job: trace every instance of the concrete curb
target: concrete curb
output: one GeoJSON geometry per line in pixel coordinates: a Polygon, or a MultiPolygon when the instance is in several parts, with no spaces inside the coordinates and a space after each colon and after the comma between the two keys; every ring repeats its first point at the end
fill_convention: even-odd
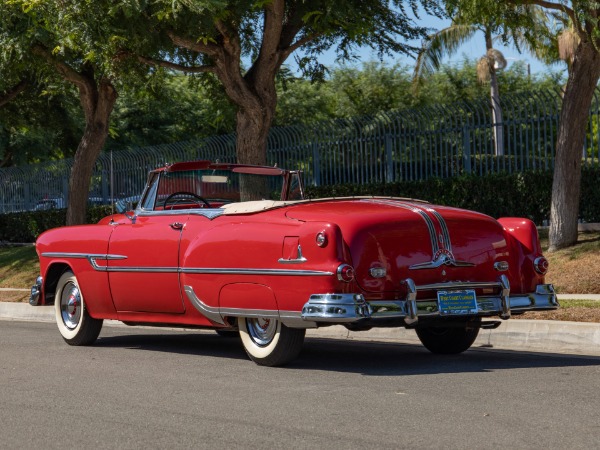
{"type": "MultiPolygon", "coordinates": [[[[508,350],[600,356],[600,323],[590,323],[538,320],[522,320],[512,319],[501,324],[499,328],[492,330],[481,330],[473,348],[491,348],[508,350]]],[[[316,329],[307,329],[307,336],[313,338],[335,339],[399,343],[421,345],[414,331],[401,328],[378,328],[361,332],[351,332],[341,325],[316,329]]],[[[0,320],[10,320],[44,322],[55,322],[53,306],[41,306],[33,307],[25,303],[18,303],[0,302],[0,320]]],[[[106,321],[107,326],[126,326],[117,321],[106,321]]]]}

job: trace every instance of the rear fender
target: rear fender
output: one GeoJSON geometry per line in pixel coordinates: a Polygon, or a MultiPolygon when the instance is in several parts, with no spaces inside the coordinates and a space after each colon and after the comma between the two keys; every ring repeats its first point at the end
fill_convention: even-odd
{"type": "Polygon", "coordinates": [[[501,218],[497,220],[503,227],[509,241],[509,243],[515,257],[514,263],[516,263],[518,268],[523,290],[527,292],[535,291],[536,285],[544,283],[544,275],[538,273],[534,267],[534,262],[536,258],[543,256],[542,250],[536,226],[530,219],[508,217],[510,218],[501,218]]]}
{"type": "Polygon", "coordinates": [[[220,308],[232,308],[246,310],[260,310],[277,311],[279,310],[275,295],[271,288],[262,284],[248,283],[232,283],[224,286],[221,290],[219,296],[219,304],[220,308]]]}

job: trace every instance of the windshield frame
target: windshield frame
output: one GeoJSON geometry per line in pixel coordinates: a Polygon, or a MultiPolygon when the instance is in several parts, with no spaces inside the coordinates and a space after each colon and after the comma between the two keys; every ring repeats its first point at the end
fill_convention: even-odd
{"type": "MultiPolygon", "coordinates": [[[[223,203],[213,208],[194,207],[169,210],[157,209],[157,197],[159,193],[161,180],[168,174],[180,172],[201,171],[218,171],[220,177],[225,171],[234,174],[243,174],[270,177],[282,176],[280,194],[277,200],[282,201],[304,199],[304,186],[302,180],[301,171],[291,171],[273,167],[215,163],[207,161],[196,161],[172,164],[150,172],[146,184],[135,211],[136,215],[165,215],[180,214],[192,211],[204,215],[213,215],[220,210],[223,203]]],[[[243,203],[244,200],[226,202],[229,203],[243,203]]]]}

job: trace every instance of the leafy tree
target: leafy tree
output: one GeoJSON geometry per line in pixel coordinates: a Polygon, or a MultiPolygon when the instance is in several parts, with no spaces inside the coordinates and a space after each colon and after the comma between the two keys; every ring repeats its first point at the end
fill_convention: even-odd
{"type": "Polygon", "coordinates": [[[40,162],[49,159],[72,157],[82,132],[80,125],[81,119],[74,97],[60,94],[52,95],[46,94],[46,90],[39,86],[34,82],[30,82],[27,89],[11,101],[0,108],[0,167],[40,162]]]}
{"type": "Polygon", "coordinates": [[[110,135],[105,148],[117,150],[124,147],[141,147],[154,145],[158,143],[185,141],[200,137],[208,137],[218,134],[231,133],[235,128],[235,112],[219,85],[206,85],[179,74],[168,73],[160,77],[160,82],[154,82],[148,85],[131,89],[125,86],[121,89],[111,119],[110,135]]]}
{"type": "MultiPolygon", "coordinates": [[[[299,49],[304,53],[296,58],[304,73],[312,78],[322,77],[324,69],[317,61],[318,55],[325,49],[335,46],[340,59],[351,59],[357,46],[366,45],[376,49],[380,53],[409,53],[414,49],[404,42],[424,35],[425,30],[412,22],[405,11],[406,3],[416,12],[419,2],[429,11],[436,11],[436,0],[411,1],[349,0],[333,3],[328,1],[278,0],[264,1],[242,0],[227,2],[212,0],[158,0],[139,9],[127,2],[132,11],[131,15],[149,21],[145,27],[155,30],[163,45],[160,51],[144,52],[144,40],[127,42],[126,52],[151,65],[193,73],[214,75],[222,85],[229,99],[236,106],[237,158],[240,163],[266,164],[266,138],[275,116],[277,101],[276,76],[287,59],[299,49]]],[[[130,22],[132,27],[140,26],[130,22]]]]}
{"type": "Polygon", "coordinates": [[[333,71],[330,82],[337,92],[336,99],[336,109],[341,117],[351,117],[367,115],[373,116],[383,111],[388,111],[398,108],[402,105],[409,106],[414,105],[414,97],[410,88],[411,84],[408,65],[403,66],[399,64],[387,65],[371,61],[363,64],[361,70],[346,66],[333,71]]]}
{"type": "Polygon", "coordinates": [[[84,119],[84,131],[76,149],[69,185],[69,199],[67,217],[67,224],[84,223],[86,206],[93,166],[105,142],[109,128],[109,120],[117,95],[118,70],[116,66],[120,24],[115,22],[115,15],[98,3],[90,0],[68,2],[58,1],[12,0],[0,3],[0,44],[2,55],[0,62],[2,72],[11,73],[26,70],[35,74],[38,81],[48,88],[54,87],[58,90],[68,90],[67,85],[77,90],[84,119]]]}

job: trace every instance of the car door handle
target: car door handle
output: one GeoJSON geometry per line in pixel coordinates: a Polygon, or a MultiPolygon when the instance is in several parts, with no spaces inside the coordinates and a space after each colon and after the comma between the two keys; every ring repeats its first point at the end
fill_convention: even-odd
{"type": "Polygon", "coordinates": [[[184,224],[179,222],[175,222],[171,224],[170,223],[171,228],[177,230],[181,230],[184,226],[184,224]]]}

